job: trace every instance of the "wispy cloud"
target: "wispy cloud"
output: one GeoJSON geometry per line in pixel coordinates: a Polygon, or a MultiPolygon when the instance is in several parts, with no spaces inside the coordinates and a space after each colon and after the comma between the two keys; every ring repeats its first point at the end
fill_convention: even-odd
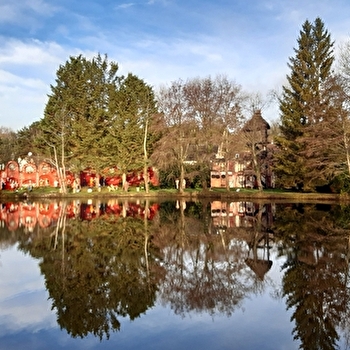
{"type": "Polygon", "coordinates": [[[24,25],[27,22],[31,20],[35,16],[50,17],[60,8],[50,4],[46,1],[42,0],[25,0],[16,2],[9,0],[3,0],[0,4],[0,23],[15,23],[24,25]],[[22,21],[27,20],[24,22],[22,21]]]}
{"type": "Polygon", "coordinates": [[[27,41],[21,41],[17,39],[13,39],[5,42],[3,37],[0,41],[2,44],[0,47],[0,64],[22,65],[31,66],[38,66],[42,67],[43,64],[57,63],[57,59],[62,57],[64,50],[61,46],[56,43],[52,42],[42,42],[38,40],[34,39],[27,41]]]}
{"type": "Polygon", "coordinates": [[[37,261],[26,256],[16,252],[16,246],[1,252],[1,256],[0,285],[0,322],[2,326],[0,331],[0,335],[29,331],[34,332],[56,326],[56,316],[50,307],[50,302],[44,303],[41,301],[48,300],[48,293],[45,289],[44,280],[40,273],[37,261]],[[13,266],[17,266],[15,274],[13,266]],[[6,284],[1,282],[5,280],[6,284]]]}
{"type": "Polygon", "coordinates": [[[36,40],[22,41],[14,39],[5,42],[3,37],[0,40],[0,101],[1,105],[0,118],[0,125],[8,127],[16,130],[24,126],[28,126],[33,122],[42,118],[45,105],[47,101],[47,95],[50,91],[50,84],[54,84],[55,73],[59,65],[63,63],[66,59],[66,53],[65,49],[56,43],[49,42],[45,43],[36,40]]]}
{"type": "MultiPolygon", "coordinates": [[[[0,0],[0,106],[0,126],[8,126],[17,129],[41,117],[49,87],[53,83],[58,66],[65,63],[69,56],[82,54],[90,58],[99,53],[107,53],[110,60],[118,62],[121,73],[132,72],[154,86],[179,79],[220,74],[226,74],[248,90],[264,92],[276,88],[283,83],[288,72],[287,62],[293,51],[302,24],[307,18],[313,20],[318,16],[322,17],[334,40],[349,38],[348,16],[350,5],[349,0],[311,0],[307,2],[303,0],[285,1],[276,0],[246,1],[208,0],[137,0],[129,2],[86,0],[83,5],[74,1],[64,0],[57,2],[49,0],[0,0]]],[[[278,116],[270,114],[272,119],[278,116]]]]}
{"type": "Polygon", "coordinates": [[[124,9],[129,8],[135,5],[135,3],[124,3],[122,4],[118,5],[117,4],[116,9],[124,9]]]}

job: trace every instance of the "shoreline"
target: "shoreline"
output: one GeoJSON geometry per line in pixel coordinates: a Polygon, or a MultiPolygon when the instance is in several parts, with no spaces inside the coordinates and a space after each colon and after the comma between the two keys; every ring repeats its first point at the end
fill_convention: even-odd
{"type": "Polygon", "coordinates": [[[166,189],[152,190],[148,193],[143,191],[115,192],[100,191],[94,190],[90,192],[85,189],[78,193],[72,193],[62,194],[57,191],[49,190],[34,189],[32,192],[25,191],[21,192],[0,191],[0,200],[14,200],[18,201],[22,200],[55,199],[86,199],[101,198],[109,199],[113,198],[156,199],[162,199],[166,198],[173,199],[203,200],[207,199],[228,201],[226,200],[235,200],[239,201],[246,200],[252,200],[259,201],[266,200],[270,201],[317,202],[350,202],[350,194],[314,193],[284,192],[275,191],[263,191],[244,189],[240,191],[228,191],[220,189],[215,189],[203,191],[192,190],[186,189],[182,194],[176,190],[166,189]]]}

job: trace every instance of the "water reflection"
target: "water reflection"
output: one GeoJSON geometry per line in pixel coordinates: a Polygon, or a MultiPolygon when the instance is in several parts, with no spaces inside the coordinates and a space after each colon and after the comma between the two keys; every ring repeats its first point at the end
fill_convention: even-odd
{"type": "Polygon", "coordinates": [[[349,287],[348,283],[349,259],[349,207],[336,205],[297,204],[203,201],[196,202],[166,201],[157,204],[145,199],[137,202],[116,200],[109,201],[33,202],[4,203],[1,207],[1,246],[18,244],[20,250],[40,260],[40,270],[45,279],[46,288],[59,325],[73,337],[86,337],[91,334],[101,339],[108,339],[112,332],[121,331],[121,317],[134,320],[144,314],[158,302],[170,306],[175,313],[182,316],[193,313],[230,316],[243,307],[244,301],[252,295],[262,294],[267,288],[272,289],[274,298],[287,302],[285,308],[292,312],[293,333],[291,337],[304,349],[333,349],[339,344],[344,345],[349,333],[349,287]],[[277,281],[269,273],[274,263],[270,253],[273,249],[284,260],[282,281],[277,281]]]}
{"type": "Polygon", "coordinates": [[[146,216],[149,219],[153,219],[158,210],[158,204],[154,203],[146,208],[139,201],[131,202],[126,201],[122,202],[116,199],[112,199],[107,202],[103,202],[99,200],[90,200],[86,201],[74,200],[70,202],[63,201],[59,202],[55,201],[37,202],[32,202],[28,201],[22,202],[9,202],[1,204],[0,221],[2,227],[6,226],[11,232],[23,227],[26,232],[32,232],[37,225],[41,228],[45,228],[56,225],[58,221],[62,220],[63,215],[69,219],[75,219],[90,220],[95,219],[101,216],[112,215],[116,217],[120,216],[125,217],[129,216],[134,217],[142,217],[146,216]]]}
{"type": "Polygon", "coordinates": [[[300,339],[305,349],[334,349],[339,338],[338,329],[343,328],[348,335],[348,326],[349,286],[348,282],[349,270],[349,240],[350,236],[349,225],[348,207],[321,205],[308,206],[304,205],[291,205],[285,207],[277,217],[275,235],[282,240],[281,253],[288,257],[284,266],[285,272],[283,280],[283,292],[287,299],[287,307],[294,309],[293,318],[295,325],[293,332],[296,339],[300,339]]]}

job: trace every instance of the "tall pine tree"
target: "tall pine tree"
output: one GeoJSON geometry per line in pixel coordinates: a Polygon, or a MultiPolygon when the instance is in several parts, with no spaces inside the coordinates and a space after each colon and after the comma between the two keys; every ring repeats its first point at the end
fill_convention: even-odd
{"type": "Polygon", "coordinates": [[[295,50],[295,56],[289,58],[289,66],[291,73],[287,76],[288,86],[283,86],[283,91],[280,101],[281,125],[281,136],[276,138],[276,142],[280,150],[276,157],[275,170],[280,185],[287,187],[295,187],[307,190],[314,189],[318,182],[316,178],[310,178],[310,164],[312,164],[312,154],[307,155],[304,151],[308,149],[308,137],[314,126],[326,120],[328,113],[327,83],[332,74],[333,52],[333,42],[320,17],[313,22],[305,21],[297,41],[298,46],[295,50]]]}

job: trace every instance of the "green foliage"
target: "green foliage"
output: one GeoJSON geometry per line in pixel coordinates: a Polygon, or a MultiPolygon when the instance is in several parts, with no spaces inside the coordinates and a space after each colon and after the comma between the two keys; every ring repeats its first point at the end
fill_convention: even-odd
{"type": "Polygon", "coordinates": [[[348,263],[346,257],[348,234],[348,218],[343,222],[338,211],[339,207],[335,206],[318,204],[314,205],[304,204],[296,204],[294,205],[281,205],[277,208],[274,226],[275,237],[280,239],[280,247],[288,257],[284,265],[285,273],[283,279],[283,295],[286,299],[287,307],[293,311],[292,319],[295,324],[293,331],[294,339],[299,339],[303,349],[335,349],[339,335],[336,326],[340,322],[347,303],[347,279],[348,263]]]}
{"type": "MultiPolygon", "coordinates": [[[[77,57],[72,57],[62,66],[57,71],[56,85],[51,87],[51,93],[45,109],[44,118],[39,122],[40,134],[37,138],[37,145],[43,153],[52,157],[53,149],[57,152],[58,158],[67,163],[68,168],[74,171],[78,171],[90,167],[99,172],[106,167],[117,166],[125,172],[138,169],[143,165],[143,149],[146,124],[151,122],[152,117],[156,113],[154,94],[151,87],[134,75],[130,74],[126,77],[117,75],[118,69],[117,63],[109,62],[107,56],[103,57],[99,55],[90,61],[81,55],[77,57]]],[[[152,150],[152,134],[147,134],[148,152],[152,150]]]]}
{"type": "MultiPolygon", "coordinates": [[[[119,319],[127,317],[132,321],[154,305],[156,298],[156,293],[159,276],[150,273],[144,263],[145,255],[145,241],[147,237],[147,228],[142,219],[103,217],[89,222],[76,220],[66,227],[57,229],[56,240],[52,238],[49,231],[38,239],[22,242],[22,249],[41,259],[40,267],[45,280],[52,304],[52,308],[56,310],[58,324],[63,328],[73,337],[84,337],[91,334],[102,339],[108,339],[111,333],[120,330],[121,323],[119,319]]],[[[148,243],[148,261],[151,266],[155,266],[159,258],[158,254],[153,244],[148,243]]]]}
{"type": "Polygon", "coordinates": [[[107,55],[103,58],[99,55],[95,58],[88,60],[81,55],[69,59],[64,66],[60,66],[57,72],[56,85],[51,87],[51,93],[45,109],[44,116],[40,124],[42,134],[40,140],[43,151],[55,147],[59,155],[67,158],[71,167],[79,169],[92,165],[96,168],[102,167],[104,158],[101,152],[101,144],[106,134],[105,123],[108,116],[108,102],[112,91],[116,89],[116,85],[119,79],[117,75],[118,65],[112,62],[108,62],[107,55]]]}
{"type": "Polygon", "coordinates": [[[160,187],[163,188],[175,188],[175,181],[178,177],[179,179],[179,171],[175,167],[171,167],[171,168],[160,169],[159,172],[159,177],[160,187]]]}
{"type": "Polygon", "coordinates": [[[153,146],[153,140],[155,135],[147,132],[146,128],[153,122],[153,117],[156,113],[156,104],[152,88],[141,79],[132,74],[128,74],[127,77],[121,79],[118,89],[109,104],[109,109],[111,114],[108,123],[108,133],[103,146],[104,153],[108,155],[110,165],[117,161],[117,166],[124,173],[141,168],[144,164],[144,140],[146,132],[147,146],[147,150],[152,152],[153,146]]]}
{"type": "Polygon", "coordinates": [[[333,179],[331,183],[331,187],[335,193],[350,193],[350,177],[345,173],[341,173],[343,174],[340,174],[333,179]]]}
{"type": "Polygon", "coordinates": [[[312,179],[309,179],[308,159],[303,152],[308,146],[308,140],[303,139],[308,126],[316,124],[327,118],[327,107],[322,102],[327,99],[325,85],[332,72],[333,54],[333,43],[328,32],[320,18],[316,18],[314,24],[307,21],[303,24],[298,40],[298,47],[295,51],[295,56],[291,57],[288,65],[291,70],[288,80],[288,86],[283,86],[283,93],[280,99],[281,125],[281,136],[275,138],[276,143],[280,149],[276,157],[276,165],[275,170],[280,181],[287,186],[313,186],[312,179]]]}

